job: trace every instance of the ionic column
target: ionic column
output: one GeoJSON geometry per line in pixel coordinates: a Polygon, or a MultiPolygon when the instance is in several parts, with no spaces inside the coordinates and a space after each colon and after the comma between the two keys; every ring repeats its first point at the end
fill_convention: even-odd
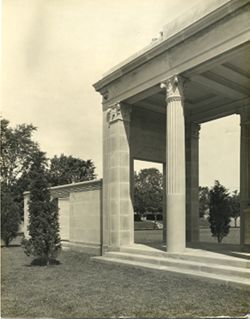
{"type": "Polygon", "coordinates": [[[199,136],[200,126],[199,124],[187,121],[186,124],[186,238],[187,242],[195,242],[199,241],[199,136]]]}
{"type": "Polygon", "coordinates": [[[240,153],[240,200],[241,212],[240,219],[241,217],[240,224],[240,242],[243,249],[250,249],[250,106],[244,108],[240,111],[241,121],[241,130],[240,153]]]}
{"type": "Polygon", "coordinates": [[[164,163],[163,166],[163,209],[162,213],[163,219],[163,243],[166,244],[166,237],[167,225],[166,208],[166,163],[164,163]]]}
{"type": "Polygon", "coordinates": [[[186,182],[185,177],[185,125],[182,95],[182,86],[179,77],[175,76],[160,86],[166,88],[166,162],[167,166],[166,179],[166,183],[167,221],[167,252],[181,252],[185,249],[186,243],[186,221],[185,215],[186,209],[185,196],[186,192],[185,187],[186,182]]]}
{"type": "Polygon", "coordinates": [[[104,112],[104,128],[103,141],[104,151],[103,180],[103,245],[114,250],[119,250],[121,245],[128,245],[132,243],[133,234],[132,223],[133,210],[132,203],[130,196],[130,162],[129,139],[129,126],[131,109],[129,105],[125,105],[121,103],[117,103],[104,112]]]}
{"type": "Polygon", "coordinates": [[[130,195],[131,201],[133,208],[133,210],[131,216],[130,215],[132,228],[131,235],[131,243],[134,243],[134,181],[135,177],[134,164],[134,160],[130,155],[130,195]]]}

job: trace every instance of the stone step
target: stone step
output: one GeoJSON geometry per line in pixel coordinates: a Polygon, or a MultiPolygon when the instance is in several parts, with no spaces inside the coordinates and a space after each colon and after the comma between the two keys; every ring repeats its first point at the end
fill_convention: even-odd
{"type": "MultiPolygon", "coordinates": [[[[240,268],[245,268],[250,269],[250,260],[248,259],[235,257],[216,252],[211,252],[198,249],[186,249],[185,253],[180,254],[174,253],[170,253],[159,250],[149,247],[142,245],[137,245],[133,246],[127,246],[121,247],[121,252],[126,253],[138,255],[148,256],[163,257],[163,258],[170,257],[176,259],[200,262],[207,264],[212,264],[225,265],[240,268]]],[[[246,258],[250,258],[247,254],[246,258]]]]}
{"type": "Polygon", "coordinates": [[[250,269],[234,267],[230,266],[226,263],[223,265],[220,264],[204,263],[200,261],[191,261],[182,259],[178,259],[169,257],[158,257],[152,256],[138,255],[120,252],[109,252],[105,254],[105,257],[110,258],[115,258],[125,260],[143,262],[163,266],[176,267],[182,269],[191,270],[199,272],[203,272],[212,273],[216,274],[243,278],[250,279],[250,269]]]}
{"type": "MultiPolygon", "coordinates": [[[[226,272],[223,274],[212,272],[206,271],[205,269],[199,268],[201,265],[197,265],[198,269],[194,267],[184,267],[185,262],[181,261],[183,266],[179,267],[181,263],[178,264],[169,262],[164,264],[159,263],[159,260],[154,262],[149,258],[133,258],[129,259],[119,253],[115,252],[113,253],[106,253],[105,256],[92,257],[93,260],[104,263],[113,264],[121,264],[138,268],[142,268],[155,271],[165,271],[179,273],[186,275],[191,276],[212,282],[222,282],[228,286],[232,287],[236,287],[242,289],[250,290],[250,281],[248,278],[244,278],[235,274],[235,272],[233,276],[226,272]]],[[[157,257],[153,259],[158,259],[157,257]]]]}

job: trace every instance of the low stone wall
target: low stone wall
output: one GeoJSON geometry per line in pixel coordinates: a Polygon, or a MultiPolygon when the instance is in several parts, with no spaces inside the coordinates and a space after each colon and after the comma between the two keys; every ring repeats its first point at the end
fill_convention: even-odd
{"type": "MultiPolygon", "coordinates": [[[[55,198],[58,198],[60,232],[63,248],[70,248],[70,249],[97,255],[101,255],[102,237],[102,180],[95,180],[90,181],[58,186],[50,188],[51,195],[55,198]]],[[[24,234],[27,239],[28,233],[27,229],[28,223],[28,210],[29,192],[24,192],[24,234]]]]}

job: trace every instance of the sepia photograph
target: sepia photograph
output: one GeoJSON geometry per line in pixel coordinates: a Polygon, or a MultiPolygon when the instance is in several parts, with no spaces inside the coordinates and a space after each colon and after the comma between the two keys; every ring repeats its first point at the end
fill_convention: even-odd
{"type": "Polygon", "coordinates": [[[250,0],[2,0],[2,82],[1,139],[1,318],[48,318],[53,319],[108,318],[217,318],[250,319],[250,0]]]}

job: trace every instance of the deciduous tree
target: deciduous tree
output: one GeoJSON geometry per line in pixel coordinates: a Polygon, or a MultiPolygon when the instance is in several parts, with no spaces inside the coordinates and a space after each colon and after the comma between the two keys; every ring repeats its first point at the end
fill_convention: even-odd
{"type": "Polygon", "coordinates": [[[162,212],[163,198],[163,177],[159,170],[155,168],[145,169],[141,170],[137,175],[135,172],[134,191],[134,210],[141,214],[146,211],[154,213],[158,212],[162,212]]]}
{"type": "Polygon", "coordinates": [[[14,128],[10,127],[9,121],[5,119],[1,119],[1,151],[0,155],[1,175],[1,237],[7,246],[10,242],[17,234],[20,223],[23,215],[23,193],[26,189],[25,188],[27,183],[23,185],[23,177],[29,171],[31,164],[33,155],[39,151],[39,147],[32,139],[32,135],[36,129],[32,124],[24,124],[18,125],[14,128]]]}
{"type": "Polygon", "coordinates": [[[96,176],[94,172],[95,171],[95,167],[92,160],[84,160],[70,156],[67,156],[62,153],[59,157],[55,156],[50,160],[50,167],[48,173],[48,179],[51,186],[54,186],[91,180],[95,178],[96,176]]]}
{"type": "Polygon", "coordinates": [[[20,221],[19,207],[17,203],[13,201],[12,195],[9,191],[7,187],[3,187],[1,190],[1,237],[4,242],[6,247],[8,247],[11,241],[12,240],[16,237],[18,232],[20,221]]]}
{"type": "Polygon", "coordinates": [[[200,185],[199,190],[199,215],[200,217],[204,217],[209,208],[209,188],[207,187],[201,187],[200,185]]]}
{"type": "Polygon", "coordinates": [[[22,124],[18,125],[14,128],[9,126],[9,121],[5,119],[1,119],[1,153],[0,157],[1,171],[1,181],[4,185],[11,186],[15,184],[17,180],[24,172],[28,171],[30,167],[33,154],[39,151],[38,144],[32,140],[32,135],[36,129],[32,124],[22,124]]]}
{"type": "Polygon", "coordinates": [[[230,212],[230,216],[234,218],[235,227],[237,227],[237,219],[240,215],[240,201],[239,194],[237,190],[235,190],[231,196],[229,198],[230,212]]]}

